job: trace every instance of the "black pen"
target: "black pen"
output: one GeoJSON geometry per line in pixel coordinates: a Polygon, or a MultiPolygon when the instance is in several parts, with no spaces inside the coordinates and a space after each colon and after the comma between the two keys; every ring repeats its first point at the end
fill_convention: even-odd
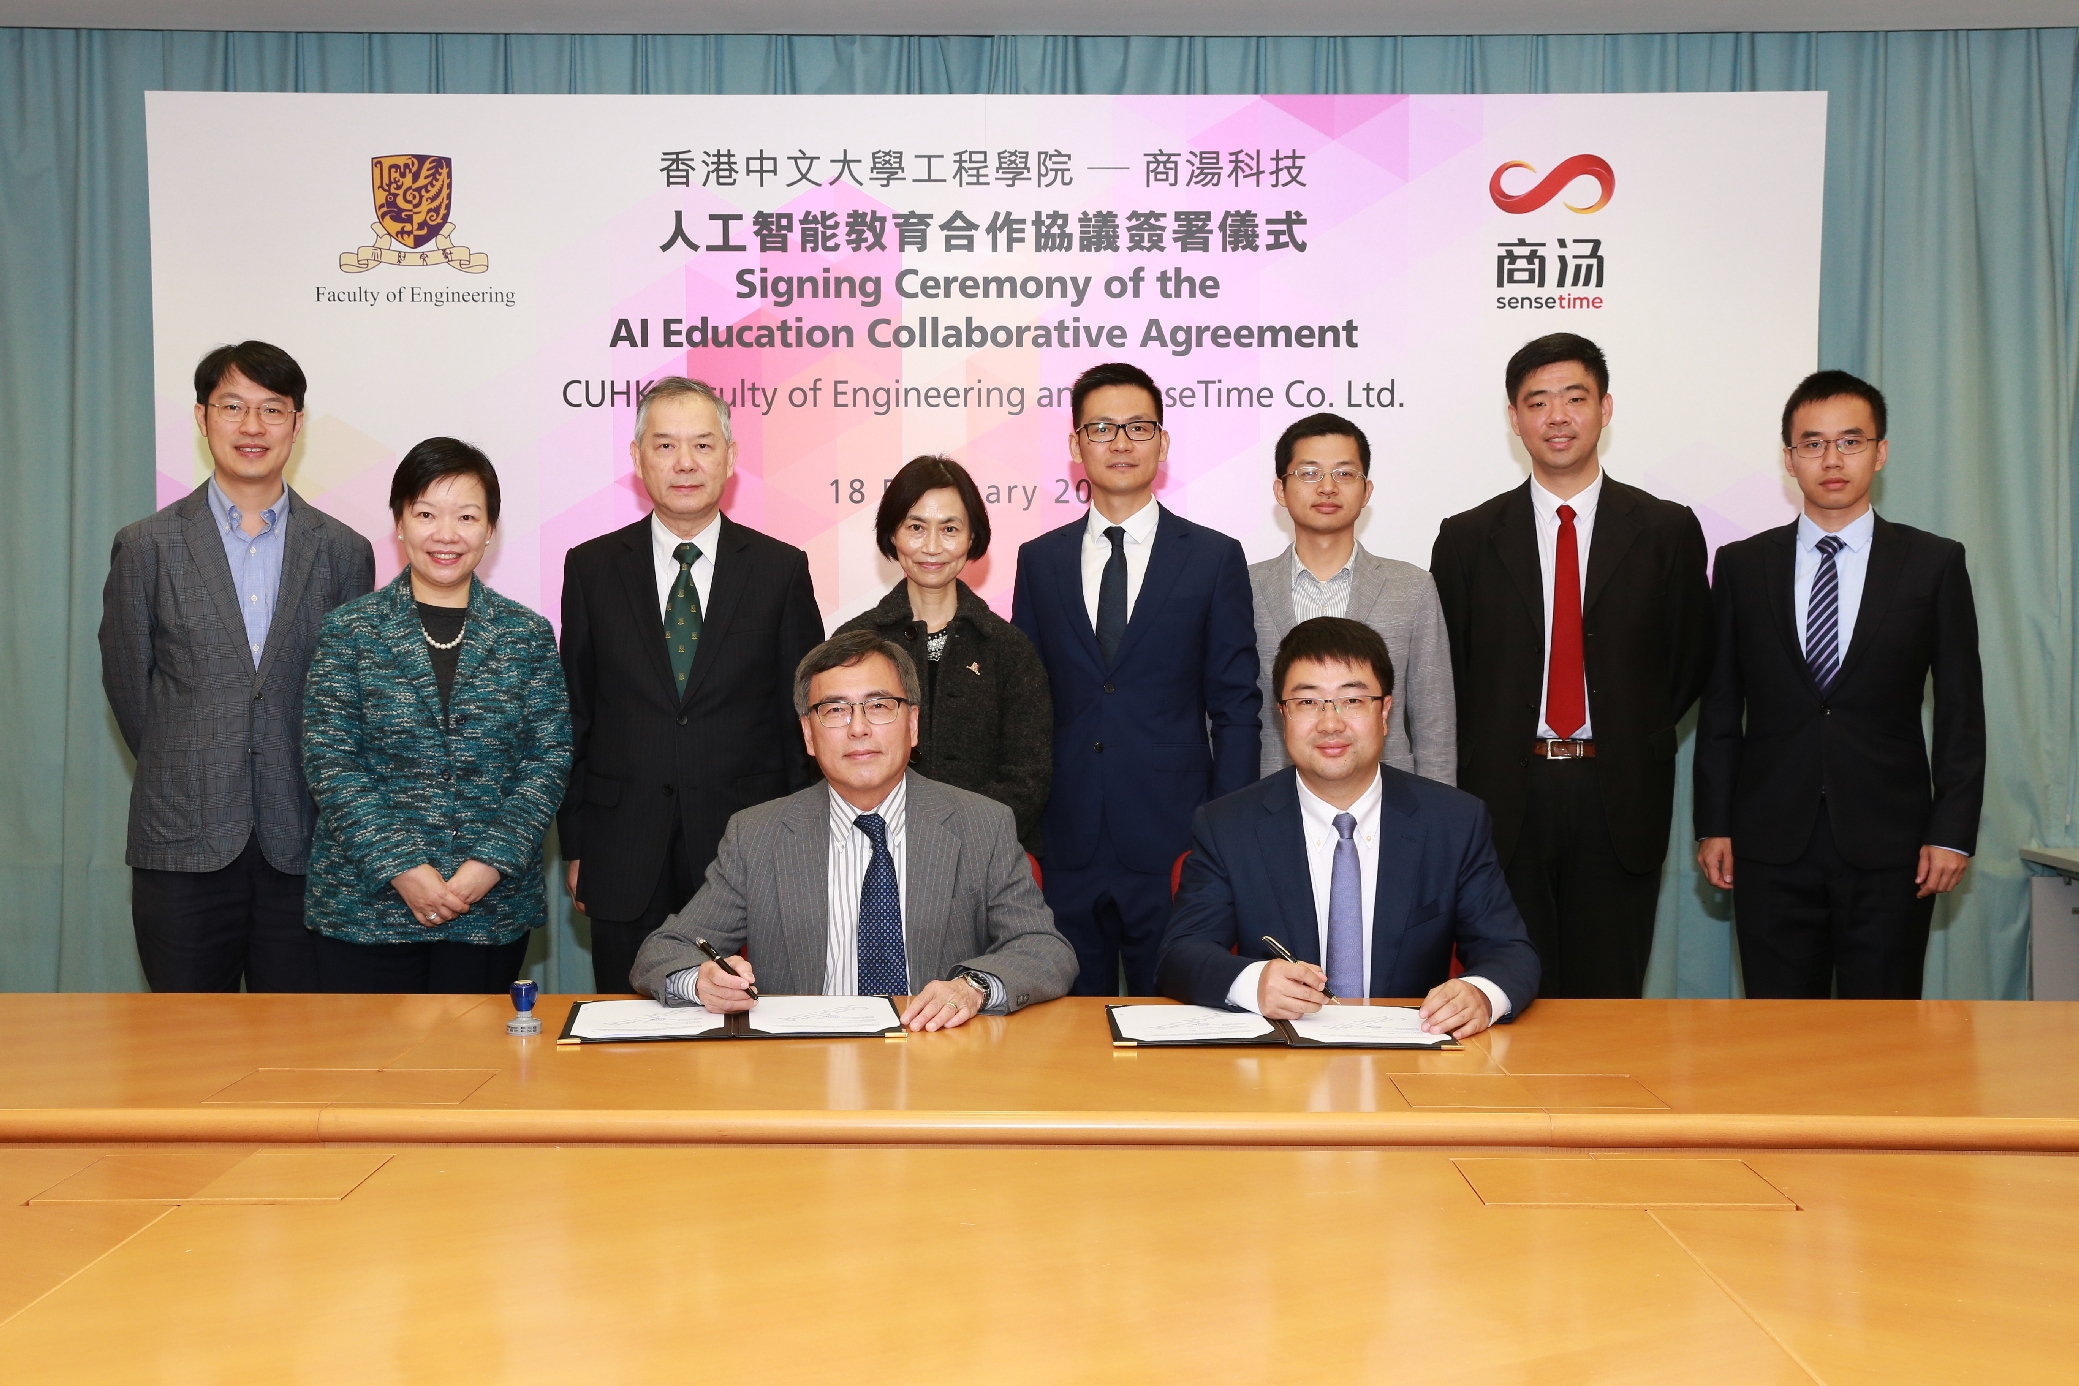
{"type": "MultiPolygon", "coordinates": [[[[1261,940],[1278,954],[1281,959],[1297,965],[1297,961],[1277,939],[1265,934],[1261,940]]],[[[1334,1004],[1340,1004],[1339,1000],[1327,986],[1325,980],[1320,989],[1324,997],[1334,1004]]]]}
{"type": "MultiPolygon", "coordinates": [[[[735,971],[718,951],[705,938],[696,938],[694,941],[699,950],[723,970],[734,975],[735,971]]],[[[747,988],[747,994],[755,1002],[761,998],[754,985],[747,988]]]]}

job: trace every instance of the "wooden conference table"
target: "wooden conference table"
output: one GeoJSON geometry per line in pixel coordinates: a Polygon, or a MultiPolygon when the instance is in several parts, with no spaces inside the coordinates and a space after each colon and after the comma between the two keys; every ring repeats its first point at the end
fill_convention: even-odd
{"type": "MultiPolygon", "coordinates": [[[[1094,1002],[1066,1001],[957,1032],[898,1041],[772,1041],[572,1048],[505,1038],[502,998],[11,997],[0,1025],[11,1059],[0,1071],[0,1357],[14,1381],[455,1381],[721,1377],[808,1381],[983,1376],[1004,1381],[1255,1380],[1325,1377],[1518,1381],[1870,1382],[2065,1379],[2079,1326],[2079,1157],[2079,1116],[2079,1006],[1979,1003],[1542,1002],[1518,1024],[1450,1054],[1112,1050],[1094,1002]]],[[[552,1035],[566,1000],[544,1003],[552,1035]]]]}
{"type": "Polygon", "coordinates": [[[505,998],[15,995],[0,1018],[0,1141],[899,1143],[1322,1145],[1470,1144],[2079,1151],[2079,1004],[1954,1002],[1546,1001],[1452,1053],[1114,1049],[1099,1001],[1077,997],[907,1040],[788,1040],[560,1047],[553,1040],[574,997],[543,998],[543,1037],[509,1038],[505,998]]]}

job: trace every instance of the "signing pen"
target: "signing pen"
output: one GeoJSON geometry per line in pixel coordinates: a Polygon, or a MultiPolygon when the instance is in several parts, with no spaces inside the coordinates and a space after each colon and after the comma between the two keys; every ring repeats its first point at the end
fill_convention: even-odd
{"type": "MultiPolygon", "coordinates": [[[[705,938],[696,938],[694,941],[699,950],[725,971],[734,973],[734,970],[719,952],[705,938]]],[[[747,994],[755,1002],[761,998],[754,984],[747,988],[747,994]]]]}
{"type": "MultiPolygon", "coordinates": [[[[1297,961],[1277,939],[1265,934],[1261,940],[1278,954],[1281,959],[1297,965],[1297,961]]],[[[1333,1004],[1340,1004],[1339,1000],[1327,986],[1325,980],[1320,989],[1323,996],[1333,1004]]]]}

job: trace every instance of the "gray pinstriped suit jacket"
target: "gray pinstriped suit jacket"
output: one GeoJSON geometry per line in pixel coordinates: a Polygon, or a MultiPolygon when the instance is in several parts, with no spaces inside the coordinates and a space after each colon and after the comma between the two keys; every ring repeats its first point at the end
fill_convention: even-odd
{"type": "MultiPolygon", "coordinates": [[[[989,972],[1002,981],[1008,1012],[1064,995],[1078,972],[1075,953],[1059,932],[1033,878],[1009,808],[985,797],[908,772],[903,906],[905,943],[912,987],[950,978],[966,967],[989,972]]],[[[635,991],[664,1000],[666,978],[705,960],[692,941],[703,936],[726,956],[747,944],[762,993],[820,995],[825,983],[828,919],[829,786],[822,781],[785,798],[734,813],[699,893],[644,941],[631,972],[635,991]]]]}
{"type": "Polygon", "coordinates": [[[374,559],[370,541],[292,491],[277,601],[259,666],[253,663],[224,545],[209,506],[206,482],[188,496],[121,530],[114,542],[99,635],[104,689],[136,765],[128,822],[127,864],[136,868],[197,872],[219,869],[234,860],[257,828],[264,856],[278,871],[305,874],[316,812],[302,772],[301,749],[305,677],[320,625],[328,611],[373,589],[374,559]]]}
{"type": "MultiPolygon", "coordinates": [[[[1371,554],[1359,544],[1353,559],[1353,581],[1346,616],[1371,626],[1383,636],[1395,671],[1394,708],[1382,759],[1386,764],[1455,787],[1457,764],[1456,705],[1450,647],[1438,594],[1429,573],[1416,565],[1371,554]]],[[[1278,645],[1296,623],[1291,587],[1292,546],[1281,554],[1249,567],[1264,704],[1261,773],[1266,777],[1290,764],[1271,680],[1278,645]]]]}

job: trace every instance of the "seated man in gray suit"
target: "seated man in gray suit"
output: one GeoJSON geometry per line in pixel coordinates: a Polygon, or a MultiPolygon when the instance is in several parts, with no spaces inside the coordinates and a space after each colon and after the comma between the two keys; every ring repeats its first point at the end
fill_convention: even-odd
{"type": "Polygon", "coordinates": [[[910,773],[906,767],[918,736],[919,680],[908,654],[870,629],[827,640],[801,660],[793,695],[809,752],[820,766],[825,782],[732,815],[700,892],[642,943],[631,974],[635,989],[669,1005],[700,1004],[717,1013],[750,1010],[754,983],[776,994],[910,996],[901,1021],[912,1030],[952,1029],[982,1012],[1005,1013],[1064,995],[1077,974],[1077,961],[1035,885],[1009,809],[991,799],[910,773]],[[704,939],[726,956],[748,946],[726,971],[700,952],[694,940],[704,939]]]}
{"type": "Polygon", "coordinates": [[[1400,678],[1382,763],[1449,785],[1456,785],[1456,704],[1448,636],[1436,587],[1427,571],[1412,564],[1373,555],[1356,543],[1355,525],[1372,496],[1369,439],[1355,423],[1332,413],[1317,413],[1291,424],[1276,443],[1273,497],[1292,517],[1296,540],[1284,553],[1249,567],[1264,706],[1260,773],[1266,777],[1291,764],[1279,718],[1272,713],[1278,697],[1269,680],[1281,640],[1299,622],[1322,616],[1348,617],[1370,626],[1382,636],[1400,678]]]}

